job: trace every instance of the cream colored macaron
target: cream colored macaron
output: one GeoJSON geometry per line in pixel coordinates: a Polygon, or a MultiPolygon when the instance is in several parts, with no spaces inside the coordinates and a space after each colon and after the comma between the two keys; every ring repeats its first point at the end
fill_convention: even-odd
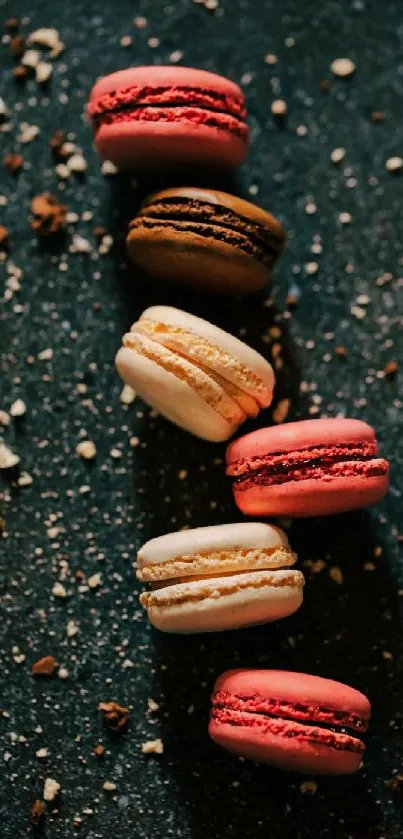
{"type": "Polygon", "coordinates": [[[146,609],[151,623],[163,632],[190,633],[220,631],[269,622],[288,616],[298,609],[302,602],[304,578],[301,572],[292,568],[296,558],[283,531],[267,524],[251,522],[199,528],[171,533],[149,541],[139,550],[137,558],[137,575],[140,580],[151,583],[152,590],[140,595],[140,601],[146,609]]]}
{"type": "Polygon", "coordinates": [[[227,440],[244,420],[256,415],[271,403],[274,381],[272,366],[258,353],[238,339],[206,321],[177,309],[163,306],[148,308],[123,338],[123,345],[116,357],[116,366],[123,380],[128,384],[150,405],[174,423],[201,438],[215,442],[227,440]]]}

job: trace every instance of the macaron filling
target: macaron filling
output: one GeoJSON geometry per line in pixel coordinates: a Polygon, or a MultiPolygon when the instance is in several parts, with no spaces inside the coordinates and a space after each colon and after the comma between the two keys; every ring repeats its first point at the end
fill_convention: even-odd
{"type": "Polygon", "coordinates": [[[235,548],[231,550],[198,552],[199,553],[173,557],[162,562],[142,564],[137,573],[137,577],[141,580],[153,583],[161,580],[174,582],[179,577],[189,578],[208,576],[220,576],[248,571],[284,568],[294,564],[297,556],[288,548],[280,545],[272,548],[246,549],[235,548]]]}
{"type": "Polygon", "coordinates": [[[130,225],[130,231],[159,228],[163,231],[166,226],[181,233],[187,232],[222,241],[234,246],[270,267],[282,251],[284,244],[284,234],[279,234],[277,227],[275,232],[262,224],[254,222],[224,206],[179,196],[172,199],[166,199],[145,205],[130,225]]]}
{"type": "Polygon", "coordinates": [[[213,707],[211,713],[211,719],[222,725],[234,726],[244,728],[258,728],[260,732],[269,736],[285,737],[302,742],[307,742],[337,750],[362,754],[365,749],[365,744],[357,738],[345,732],[335,721],[335,727],[327,727],[322,724],[318,726],[315,720],[302,724],[294,719],[289,719],[277,716],[236,710],[217,704],[215,695],[213,697],[213,707]]]}
{"type": "Polygon", "coordinates": [[[276,452],[238,460],[228,465],[225,473],[233,478],[237,491],[247,490],[251,486],[273,486],[293,481],[310,480],[331,480],[336,478],[360,477],[365,478],[387,474],[389,468],[386,460],[377,456],[378,450],[376,441],[366,441],[361,443],[343,443],[326,446],[312,446],[305,449],[288,452],[276,452]]]}
{"type": "Polygon", "coordinates": [[[206,89],[189,87],[184,85],[174,86],[134,86],[121,90],[112,90],[89,102],[88,110],[96,132],[102,124],[129,121],[164,121],[168,122],[187,121],[196,124],[204,124],[226,130],[246,140],[248,136],[248,127],[245,121],[246,113],[243,97],[206,89]]]}

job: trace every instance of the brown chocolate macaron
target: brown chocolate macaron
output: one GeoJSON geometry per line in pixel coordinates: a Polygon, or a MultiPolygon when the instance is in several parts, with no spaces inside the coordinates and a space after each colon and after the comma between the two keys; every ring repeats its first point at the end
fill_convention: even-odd
{"type": "Polygon", "coordinates": [[[284,247],[285,235],[282,225],[268,212],[242,199],[220,191],[186,187],[167,189],[150,196],[143,204],[138,214],[130,224],[127,240],[128,251],[134,263],[143,269],[150,275],[169,280],[174,283],[210,292],[234,294],[248,294],[263,288],[270,280],[273,267],[284,247]]]}

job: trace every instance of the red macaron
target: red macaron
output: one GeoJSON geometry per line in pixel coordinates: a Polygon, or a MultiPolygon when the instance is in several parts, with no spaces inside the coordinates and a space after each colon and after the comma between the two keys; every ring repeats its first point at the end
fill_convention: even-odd
{"type": "Polygon", "coordinates": [[[243,757],[270,764],[285,770],[307,773],[336,775],[353,773],[359,769],[365,748],[361,735],[367,728],[372,708],[367,698],[357,690],[335,681],[311,675],[285,671],[244,669],[228,671],[219,677],[214,687],[209,732],[213,741],[222,747],[243,757]]]}
{"type": "Polygon", "coordinates": [[[140,171],[190,165],[228,169],[238,167],[245,159],[249,132],[246,120],[245,100],[241,89],[232,81],[208,71],[180,66],[142,66],[119,71],[100,79],[91,90],[88,112],[94,127],[96,147],[102,158],[110,160],[120,168],[140,171]]]}
{"type": "Polygon", "coordinates": [[[249,515],[304,517],[338,513],[371,505],[381,501],[388,489],[388,461],[379,456],[374,430],[367,423],[353,419],[333,419],[329,418],[303,421],[262,429],[242,437],[227,448],[227,473],[232,479],[235,502],[241,511],[249,515]]]}

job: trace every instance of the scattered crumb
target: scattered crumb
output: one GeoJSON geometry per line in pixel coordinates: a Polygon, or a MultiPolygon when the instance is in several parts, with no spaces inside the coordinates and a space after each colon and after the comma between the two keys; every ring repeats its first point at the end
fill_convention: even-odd
{"type": "Polygon", "coordinates": [[[23,167],[24,163],[24,159],[22,155],[15,153],[9,153],[4,156],[3,161],[4,164],[9,173],[15,175],[19,174],[23,167]]]}
{"type": "Polygon", "coordinates": [[[30,812],[29,817],[31,824],[37,827],[40,825],[44,817],[45,811],[45,807],[42,801],[38,799],[34,803],[32,807],[30,812]]]}
{"type": "Polygon", "coordinates": [[[22,399],[18,399],[10,406],[10,415],[14,418],[19,418],[23,417],[26,413],[27,409],[25,404],[22,399]]]}
{"type": "Polygon", "coordinates": [[[51,348],[47,348],[38,353],[38,359],[41,360],[49,361],[53,359],[53,351],[51,348]]]}
{"type": "Polygon", "coordinates": [[[55,597],[62,599],[68,597],[68,594],[66,589],[63,584],[59,582],[55,582],[52,588],[52,595],[55,597]]]}
{"type": "Polygon", "coordinates": [[[341,78],[347,78],[353,75],[356,70],[356,66],[353,61],[349,58],[337,58],[331,63],[330,68],[333,74],[341,78]]]}
{"type": "Polygon", "coordinates": [[[300,786],[300,790],[302,794],[315,795],[317,791],[317,786],[316,782],[312,780],[304,781],[300,786]]]}
{"type": "Polygon", "coordinates": [[[69,620],[66,627],[67,637],[71,638],[78,634],[79,630],[78,626],[74,620],[69,620]]]}
{"type": "Polygon", "coordinates": [[[49,677],[53,675],[56,670],[58,666],[56,661],[53,656],[49,655],[42,658],[33,663],[31,667],[31,671],[32,675],[36,676],[40,676],[49,677]]]}
{"type": "Polygon", "coordinates": [[[114,447],[110,450],[110,454],[113,459],[120,459],[122,456],[122,451],[119,449],[115,447],[114,447]]]}
{"type": "Polygon", "coordinates": [[[271,113],[276,117],[280,117],[280,118],[285,116],[287,112],[287,103],[283,100],[274,100],[271,105],[271,113]]]}
{"type": "Polygon", "coordinates": [[[272,414],[274,422],[277,424],[284,422],[288,415],[291,405],[290,399],[282,399],[275,407],[272,414]]]}
{"type": "Polygon", "coordinates": [[[129,715],[129,710],[115,702],[100,702],[98,707],[103,713],[105,723],[112,732],[119,733],[125,729],[128,723],[129,715]]]}
{"type": "Polygon", "coordinates": [[[77,445],[76,449],[76,453],[81,457],[86,460],[91,460],[95,458],[97,451],[96,446],[94,442],[90,440],[84,440],[77,445]]]}
{"type": "Polygon", "coordinates": [[[341,212],[339,215],[339,220],[341,224],[349,224],[352,220],[352,216],[350,213],[346,212],[341,212]]]}
{"type": "Polygon", "coordinates": [[[0,426],[1,424],[4,428],[5,427],[9,426],[10,422],[10,417],[8,413],[6,411],[0,410],[0,426]]]}
{"type": "Polygon", "coordinates": [[[59,794],[61,789],[61,785],[55,779],[51,778],[46,778],[45,781],[44,788],[43,797],[45,801],[52,802],[59,794]]]}
{"type": "Polygon", "coordinates": [[[0,442],[0,470],[12,469],[14,467],[20,462],[20,458],[9,449],[5,444],[0,442]]]}
{"type": "Polygon", "coordinates": [[[103,745],[99,744],[97,744],[94,748],[93,750],[95,755],[98,757],[103,757],[105,752],[105,748],[103,745]]]}
{"type": "Polygon", "coordinates": [[[0,225],[0,251],[4,251],[8,249],[9,245],[9,231],[7,227],[3,225],[0,225]]]}
{"type": "Polygon", "coordinates": [[[120,396],[120,400],[123,404],[127,405],[131,405],[134,401],[136,397],[136,392],[132,389],[130,385],[125,384],[122,389],[120,396]]]}
{"type": "Polygon", "coordinates": [[[65,223],[66,207],[58,202],[56,198],[49,193],[43,193],[36,196],[31,203],[31,211],[34,217],[31,223],[32,229],[38,232],[40,236],[47,236],[59,233],[63,228],[65,223]]]}
{"type": "Polygon", "coordinates": [[[117,787],[116,784],[110,781],[105,781],[103,785],[103,789],[108,792],[110,792],[115,791],[117,787]]]}
{"type": "Polygon", "coordinates": [[[391,792],[393,797],[403,800],[403,772],[399,772],[386,782],[387,787],[391,792]]]}
{"type": "Polygon", "coordinates": [[[386,378],[390,379],[394,379],[396,377],[398,370],[398,363],[395,361],[390,361],[386,363],[386,364],[383,371],[386,378]]]}
{"type": "Polygon", "coordinates": [[[344,578],[342,570],[337,566],[333,566],[329,568],[329,575],[332,580],[339,585],[342,585],[344,581],[344,578]]]}
{"type": "Polygon", "coordinates": [[[151,698],[148,698],[147,704],[148,706],[148,711],[153,712],[154,712],[158,711],[160,706],[159,705],[156,701],[151,698]]]}
{"type": "MultiPolygon", "coordinates": [[[[17,138],[18,142],[23,144],[27,144],[31,142],[36,139],[40,132],[40,130],[38,126],[30,124],[23,122],[20,126],[20,132],[17,138]]],[[[26,72],[26,68],[22,67],[22,71],[26,72]]]]}
{"type": "Polygon", "coordinates": [[[119,170],[118,169],[112,161],[106,160],[102,163],[101,168],[101,173],[106,176],[111,176],[117,174],[119,170]]]}
{"type": "Polygon", "coordinates": [[[36,66],[35,71],[35,77],[38,84],[45,84],[50,78],[52,74],[53,70],[53,66],[49,62],[43,61],[39,61],[36,66]]]}
{"type": "Polygon", "coordinates": [[[95,589],[102,585],[102,573],[98,572],[90,576],[87,580],[87,584],[90,589],[95,589]]]}
{"type": "Polygon", "coordinates": [[[162,754],[164,750],[163,741],[159,738],[144,742],[142,745],[142,754],[162,754]]]}
{"type": "Polygon", "coordinates": [[[345,346],[339,345],[334,348],[334,352],[337,357],[342,358],[346,358],[348,354],[348,351],[345,346]]]}
{"type": "Polygon", "coordinates": [[[385,112],[383,111],[373,111],[371,117],[372,121],[375,123],[382,123],[385,119],[385,112]]]}
{"type": "Polygon", "coordinates": [[[403,166],[403,157],[395,156],[387,159],[385,166],[387,170],[392,173],[400,172],[403,166]]]}
{"type": "Polygon", "coordinates": [[[84,173],[87,168],[87,164],[85,159],[82,154],[78,153],[74,153],[68,160],[67,165],[70,172],[79,173],[84,173]]]}
{"type": "Polygon", "coordinates": [[[42,747],[36,751],[35,756],[39,759],[43,759],[47,757],[48,757],[49,751],[46,747],[42,747]]]}
{"type": "Polygon", "coordinates": [[[345,158],[346,152],[344,148],[340,147],[337,147],[331,151],[330,158],[332,163],[337,164],[341,163],[344,158],[345,158]]]}
{"type": "Polygon", "coordinates": [[[266,54],[264,57],[264,62],[269,65],[275,65],[277,62],[277,56],[274,54],[266,54]]]}

